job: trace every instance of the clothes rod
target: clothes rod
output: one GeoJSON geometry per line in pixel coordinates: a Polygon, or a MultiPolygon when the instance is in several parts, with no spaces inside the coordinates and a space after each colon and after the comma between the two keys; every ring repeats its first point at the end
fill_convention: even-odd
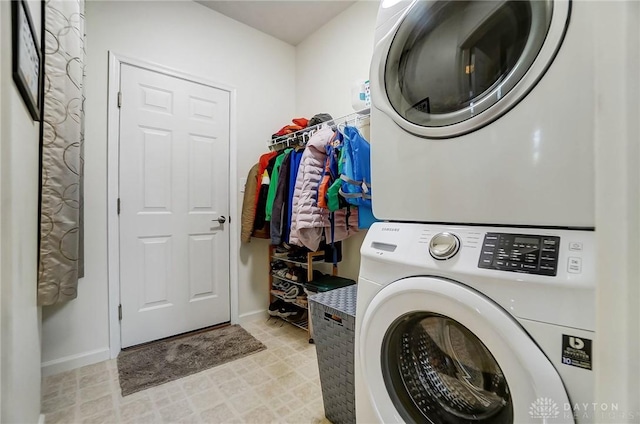
{"type": "Polygon", "coordinates": [[[309,140],[314,133],[324,125],[329,125],[335,128],[339,127],[341,125],[346,125],[353,122],[354,126],[357,126],[359,120],[365,120],[370,118],[370,109],[368,108],[363,110],[318,124],[271,140],[267,143],[269,150],[281,150],[281,149],[293,146],[304,146],[309,140]]]}

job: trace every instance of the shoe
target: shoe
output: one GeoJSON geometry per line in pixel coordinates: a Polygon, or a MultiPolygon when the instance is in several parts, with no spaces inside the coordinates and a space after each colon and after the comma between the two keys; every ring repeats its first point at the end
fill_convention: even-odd
{"type": "Polygon", "coordinates": [[[285,250],[281,251],[275,251],[272,256],[275,258],[287,258],[289,251],[285,250]]]}
{"type": "Polygon", "coordinates": [[[309,250],[305,248],[306,249],[299,248],[301,249],[297,249],[293,250],[287,255],[290,260],[302,262],[306,262],[307,258],[307,253],[310,252],[309,250]]]}
{"type": "Polygon", "coordinates": [[[290,254],[289,253],[288,259],[292,261],[306,263],[307,259],[307,258],[306,254],[294,253],[290,254]]]}
{"type": "Polygon", "coordinates": [[[288,290],[292,284],[288,282],[283,280],[275,279],[272,284],[272,289],[284,292],[288,290]]]}
{"type": "Polygon", "coordinates": [[[305,283],[306,281],[306,275],[307,273],[305,269],[298,267],[294,267],[286,274],[288,279],[295,282],[301,283],[305,283]]]}
{"type": "Polygon", "coordinates": [[[286,290],[283,296],[286,301],[294,301],[298,298],[297,297],[304,293],[303,288],[299,286],[292,285],[288,290],[286,290]]]}
{"type": "Polygon", "coordinates": [[[279,314],[279,310],[287,303],[280,299],[276,299],[276,300],[272,302],[269,306],[268,310],[268,314],[271,316],[280,316],[279,314]]]}
{"type": "Polygon", "coordinates": [[[294,281],[297,281],[299,283],[306,283],[307,279],[307,270],[303,268],[298,268],[295,275],[297,278],[298,279],[294,281]]]}
{"type": "Polygon", "coordinates": [[[295,313],[293,314],[288,317],[288,320],[293,322],[297,322],[301,321],[305,319],[307,315],[307,311],[302,309],[300,309],[295,313]]]}
{"type": "Polygon", "coordinates": [[[296,304],[297,304],[302,307],[307,308],[308,306],[308,299],[306,294],[297,296],[296,300],[296,304]]]}
{"type": "Polygon", "coordinates": [[[290,268],[287,272],[285,276],[285,278],[286,278],[292,281],[297,281],[294,273],[295,268],[290,268]]]}
{"type": "Polygon", "coordinates": [[[294,271],[294,273],[295,279],[293,280],[299,283],[306,283],[307,279],[307,270],[303,268],[299,268],[294,271]]]}
{"type": "Polygon", "coordinates": [[[287,274],[288,276],[290,271],[289,268],[285,267],[285,268],[277,270],[272,274],[278,278],[284,279],[288,279],[287,274]]]}
{"type": "Polygon", "coordinates": [[[287,318],[295,314],[300,310],[299,308],[290,303],[284,302],[283,303],[283,304],[278,311],[278,316],[282,317],[283,318],[287,318]]]}
{"type": "Polygon", "coordinates": [[[282,269],[287,268],[286,262],[285,264],[284,262],[277,260],[273,261],[272,261],[270,265],[273,272],[282,269]]]}

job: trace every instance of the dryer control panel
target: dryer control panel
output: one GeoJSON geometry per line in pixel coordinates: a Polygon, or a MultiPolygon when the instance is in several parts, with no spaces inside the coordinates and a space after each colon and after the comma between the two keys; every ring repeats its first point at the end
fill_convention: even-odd
{"type": "Polygon", "coordinates": [[[478,267],[482,268],[542,275],[549,276],[556,276],[558,265],[558,255],[560,243],[560,237],[554,236],[546,236],[499,233],[490,232],[485,235],[479,260],[478,267]]]}

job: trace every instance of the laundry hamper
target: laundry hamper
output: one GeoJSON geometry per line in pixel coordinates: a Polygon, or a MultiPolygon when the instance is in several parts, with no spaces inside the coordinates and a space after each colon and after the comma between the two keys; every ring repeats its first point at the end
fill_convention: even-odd
{"type": "Polygon", "coordinates": [[[326,418],[335,424],[355,423],[354,354],[356,296],[357,285],[349,286],[309,296],[312,325],[313,325],[325,413],[326,418]]]}

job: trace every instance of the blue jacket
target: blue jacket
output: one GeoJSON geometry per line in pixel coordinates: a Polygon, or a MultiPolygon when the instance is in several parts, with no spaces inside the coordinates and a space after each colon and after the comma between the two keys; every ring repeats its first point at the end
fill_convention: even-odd
{"type": "Polygon", "coordinates": [[[289,180],[288,193],[287,212],[287,216],[286,223],[283,234],[282,240],[288,242],[291,225],[292,214],[293,210],[293,206],[292,201],[295,188],[297,175],[303,152],[303,150],[297,151],[293,150],[290,154],[289,180]]]}

